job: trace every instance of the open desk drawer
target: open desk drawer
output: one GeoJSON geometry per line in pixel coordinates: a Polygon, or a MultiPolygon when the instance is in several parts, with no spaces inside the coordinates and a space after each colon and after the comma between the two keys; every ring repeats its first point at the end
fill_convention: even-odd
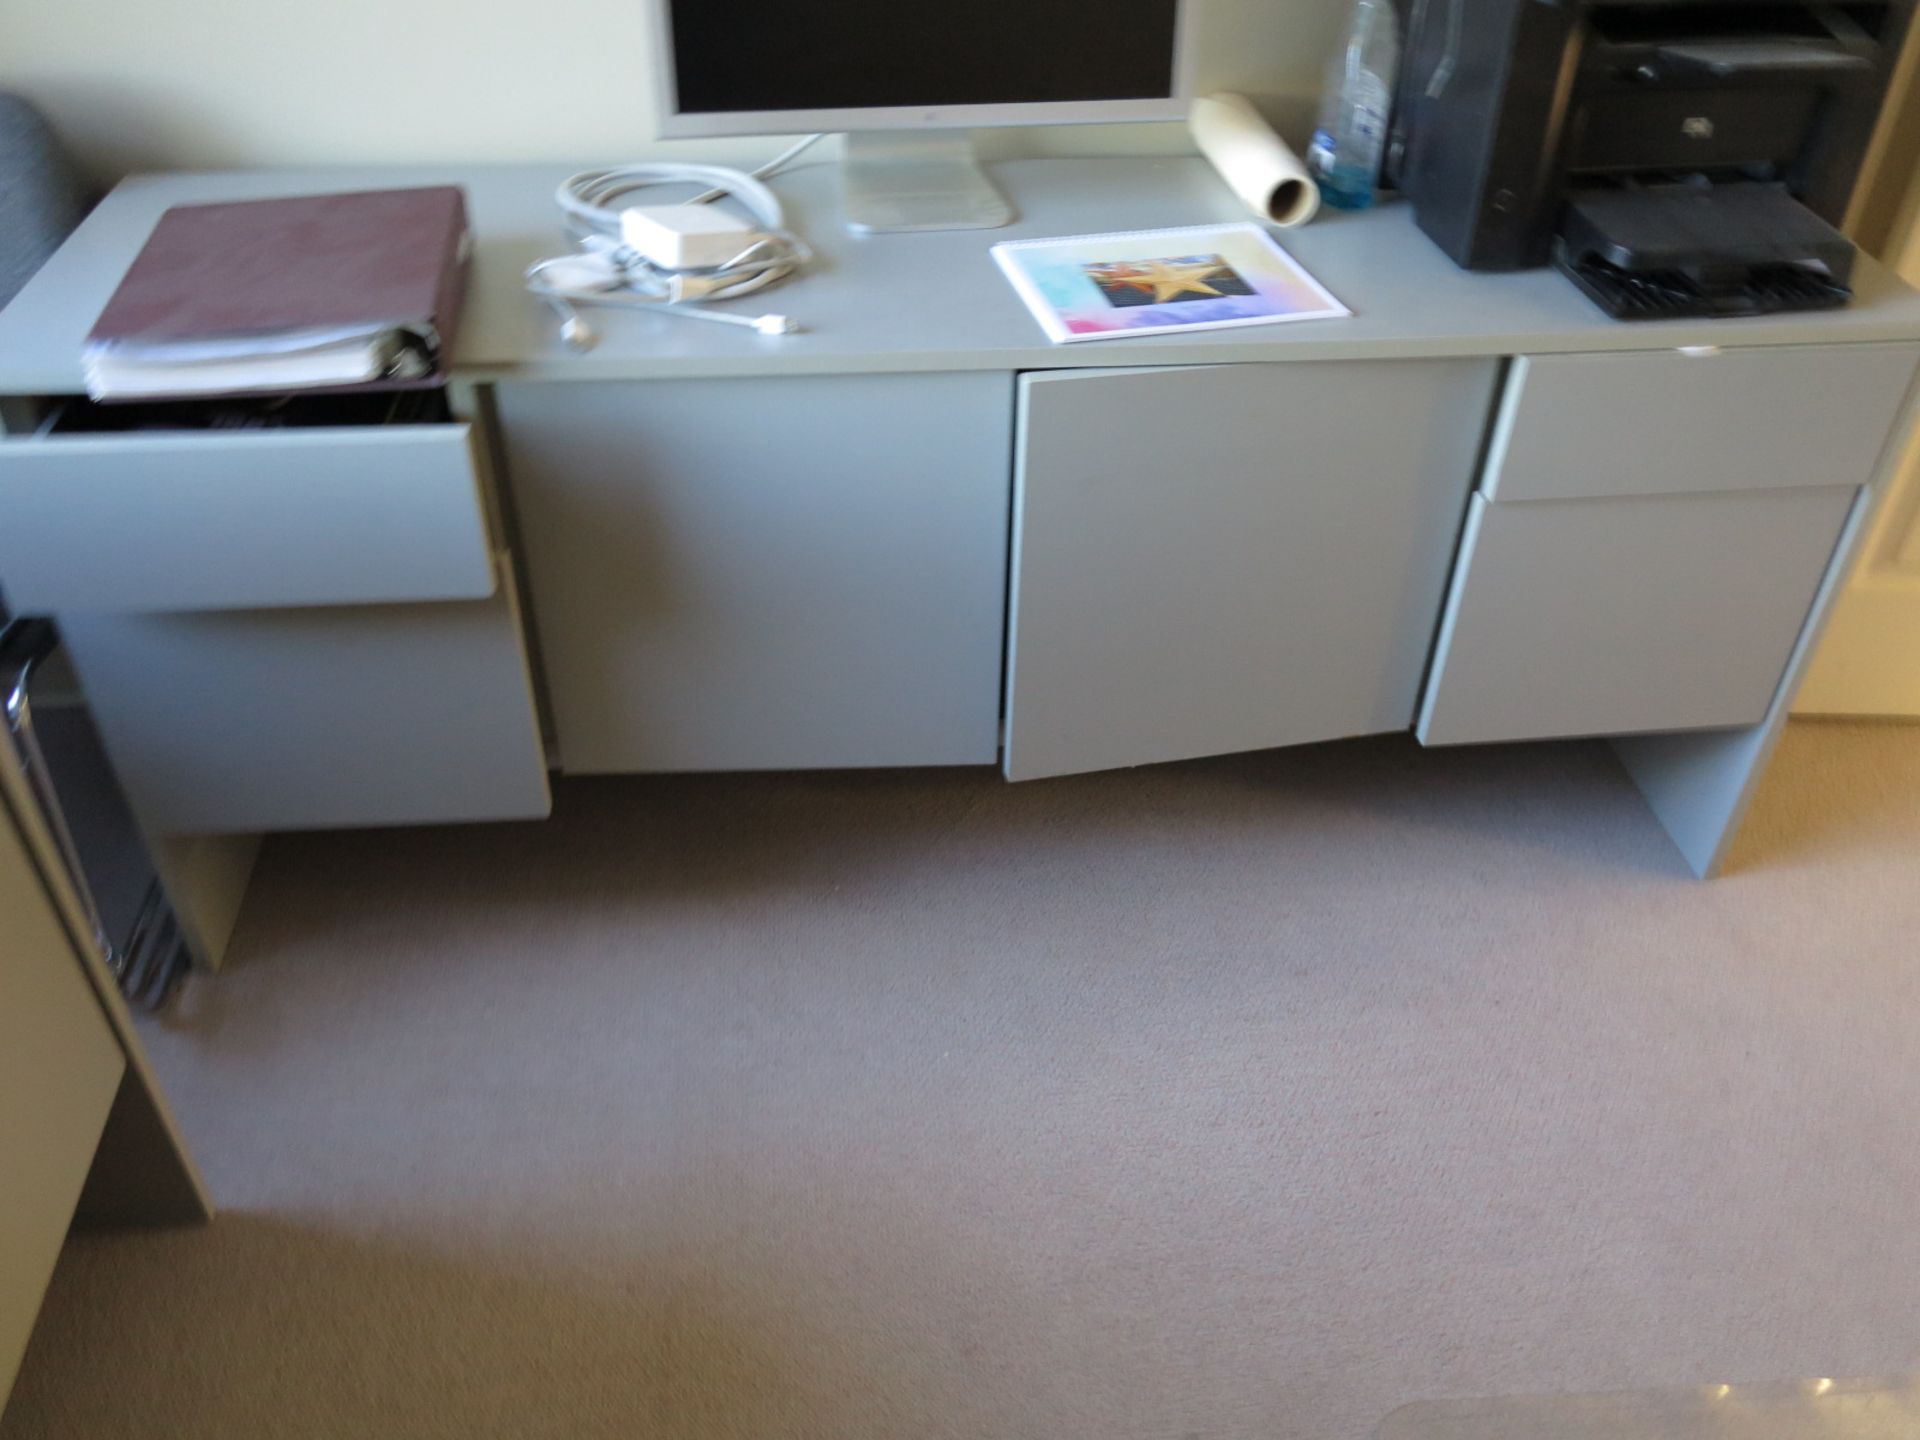
{"type": "Polygon", "coordinates": [[[0,440],[0,584],[15,612],[151,612],[483,598],[494,591],[494,572],[470,426],[454,423],[331,423],[381,414],[383,396],[307,397],[291,403],[325,407],[316,423],[272,429],[123,429],[129,409],[70,402],[35,434],[0,440]]]}

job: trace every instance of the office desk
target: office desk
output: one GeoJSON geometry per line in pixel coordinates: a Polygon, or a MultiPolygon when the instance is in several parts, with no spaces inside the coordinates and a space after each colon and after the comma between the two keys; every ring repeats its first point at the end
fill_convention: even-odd
{"type": "Polygon", "coordinates": [[[600,346],[576,355],[518,280],[526,263],[559,247],[554,166],[140,177],[122,184],[0,318],[0,396],[12,397],[0,461],[0,577],[17,607],[58,614],[129,792],[153,831],[172,836],[540,815],[549,773],[998,763],[1015,780],[1412,728],[1430,745],[1605,734],[1698,873],[1722,863],[1904,429],[1920,342],[1920,297],[1869,260],[1853,308],[1824,315],[1634,326],[1607,321],[1556,274],[1472,275],[1455,269],[1398,208],[1324,218],[1285,243],[1356,314],[1345,320],[1057,347],[1045,339],[986,253],[992,240],[1236,220],[1237,205],[1199,160],[1027,160],[998,168],[1023,217],[1006,231],[851,237],[837,224],[831,168],[802,168],[776,182],[821,257],[804,278],[739,305],[791,314],[807,330],[785,338],[637,313],[595,314],[600,346]],[[190,201],[448,181],[468,189],[477,250],[447,423],[242,435],[33,435],[55,399],[78,392],[80,340],[164,207],[190,201]]]}

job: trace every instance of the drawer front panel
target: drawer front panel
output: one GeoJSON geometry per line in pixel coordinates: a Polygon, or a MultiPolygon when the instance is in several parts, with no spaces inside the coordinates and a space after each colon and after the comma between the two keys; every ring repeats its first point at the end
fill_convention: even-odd
{"type": "Polygon", "coordinates": [[[51,613],[229,609],[485,597],[495,581],[469,427],[463,424],[213,433],[56,436],[0,442],[0,580],[15,611],[51,613]]]}
{"type": "Polygon", "coordinates": [[[1425,744],[1448,744],[1744,726],[1761,722],[1768,710],[1859,491],[1819,489],[1735,495],[1651,497],[1525,505],[1474,503],[1417,732],[1425,744]]]}
{"type": "Polygon", "coordinates": [[[1920,345],[1877,344],[1749,349],[1696,354],[1678,352],[1522,357],[1512,367],[1482,489],[1490,498],[1506,501],[1831,486],[1850,489],[1870,482],[1920,358],[1920,345]]]}
{"type": "Polygon", "coordinates": [[[534,817],[549,811],[547,778],[514,592],[503,558],[501,589],[487,600],[431,604],[68,618],[62,626],[107,748],[130,799],[146,824],[163,833],[236,832],[534,817]]]}

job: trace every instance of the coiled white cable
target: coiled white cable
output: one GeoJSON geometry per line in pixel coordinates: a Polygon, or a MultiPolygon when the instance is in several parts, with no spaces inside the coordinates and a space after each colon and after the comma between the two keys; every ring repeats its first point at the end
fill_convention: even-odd
{"type": "Polygon", "coordinates": [[[580,251],[539,261],[526,271],[526,284],[562,317],[562,337],[578,349],[590,348],[596,337],[578,308],[587,304],[656,309],[671,314],[752,328],[767,335],[789,333],[800,328],[783,315],[746,316],[702,308],[698,301],[740,298],[785,280],[812,258],[810,248],[786,227],[783,205],[762,180],[780,170],[823,136],[813,134],[751,173],[707,164],[656,162],[579,173],[568,178],[555,193],[569,234],[580,244],[580,251]],[[644,187],[688,183],[711,186],[688,203],[702,204],[728,196],[744,206],[762,232],[739,253],[718,266],[668,270],[625,244],[621,237],[622,200],[644,187]]]}

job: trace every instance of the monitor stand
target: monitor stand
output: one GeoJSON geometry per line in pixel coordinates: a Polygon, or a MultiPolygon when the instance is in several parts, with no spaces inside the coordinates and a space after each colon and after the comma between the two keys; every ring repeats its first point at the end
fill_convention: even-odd
{"type": "Polygon", "coordinates": [[[982,169],[974,153],[971,135],[967,130],[904,130],[848,133],[844,138],[843,162],[845,218],[849,231],[867,233],[996,228],[1012,222],[1017,212],[982,169]]]}

